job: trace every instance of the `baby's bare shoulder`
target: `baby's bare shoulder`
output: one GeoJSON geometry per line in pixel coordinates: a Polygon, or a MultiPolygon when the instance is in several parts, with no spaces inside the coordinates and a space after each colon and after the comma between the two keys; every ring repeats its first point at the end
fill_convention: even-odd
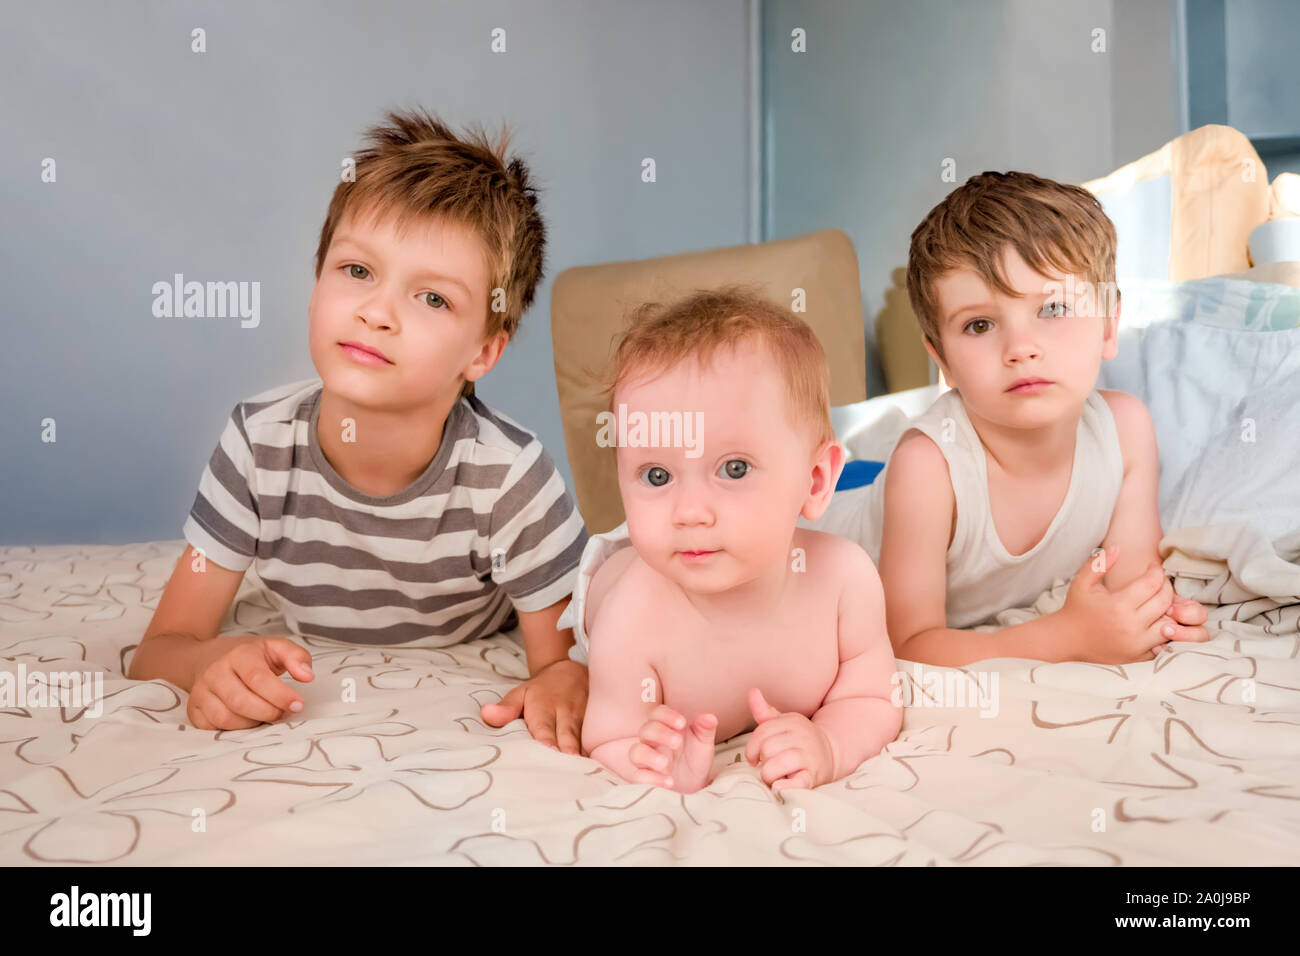
{"type": "Polygon", "coordinates": [[[594,623],[602,612],[606,621],[616,616],[624,627],[628,621],[641,620],[647,611],[656,607],[663,599],[661,579],[648,567],[630,545],[610,556],[594,573],[587,596],[587,620],[594,623]]]}
{"type": "Polygon", "coordinates": [[[875,566],[867,552],[857,543],[847,538],[825,532],[804,528],[796,528],[793,547],[803,550],[809,567],[816,563],[827,576],[839,581],[858,581],[863,574],[876,575],[875,566]]]}

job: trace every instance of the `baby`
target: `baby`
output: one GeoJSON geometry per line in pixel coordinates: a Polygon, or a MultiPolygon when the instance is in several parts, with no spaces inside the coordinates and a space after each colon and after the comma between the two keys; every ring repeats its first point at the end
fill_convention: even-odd
{"type": "Polygon", "coordinates": [[[848,535],[878,557],[895,654],[907,660],[953,666],[999,657],[1120,664],[1153,659],[1168,641],[1208,641],[1205,608],[1174,595],[1159,563],[1158,460],[1154,427],[1144,404],[1132,395],[1095,389],[1101,361],[1117,354],[1118,293],[1115,286],[1116,231],[1093,195],[1079,188],[1012,171],[974,176],[934,208],[912,235],[907,286],[929,352],[952,387],[904,433],[875,484],[838,495],[816,527],[848,535]],[[1072,579],[1063,608],[1051,614],[988,634],[969,630],[992,622],[998,611],[1030,604],[1057,579],[1072,579]]]}
{"type": "Polygon", "coordinates": [[[612,405],[618,411],[617,472],[627,522],[588,543],[568,620],[575,626],[575,660],[589,642],[590,691],[582,733],[583,749],[625,779],[692,793],[707,784],[716,741],[755,729],[744,754],[773,789],[815,787],[847,775],[898,735],[903,712],[890,699],[896,665],[885,627],[884,597],[874,565],[858,544],[824,533],[795,527],[799,515],[816,519],[828,503],[844,459],[829,422],[829,383],[824,354],[812,331],[789,312],[752,295],[727,291],[700,293],[667,308],[645,306],[617,348],[612,375],[612,405]]]}

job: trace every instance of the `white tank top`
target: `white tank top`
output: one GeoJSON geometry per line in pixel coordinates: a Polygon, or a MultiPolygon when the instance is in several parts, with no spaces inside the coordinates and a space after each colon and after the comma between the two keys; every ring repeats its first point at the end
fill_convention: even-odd
{"type": "MultiPolygon", "coordinates": [[[[964,629],[989,622],[999,611],[1028,605],[1059,579],[1071,579],[1106,536],[1122,482],[1123,460],[1114,419],[1106,400],[1094,389],[1084,405],[1078,427],[1073,465],[1067,495],[1042,539],[1026,553],[1012,556],[999,539],[990,510],[985,450],[955,389],[943,393],[924,414],[907,425],[929,436],[947,460],[956,504],[956,525],[946,557],[946,617],[949,628],[964,629]]],[[[884,487],[889,475],[888,465],[871,485],[838,493],[822,519],[809,525],[856,540],[879,563],[883,516],[884,487]]]]}

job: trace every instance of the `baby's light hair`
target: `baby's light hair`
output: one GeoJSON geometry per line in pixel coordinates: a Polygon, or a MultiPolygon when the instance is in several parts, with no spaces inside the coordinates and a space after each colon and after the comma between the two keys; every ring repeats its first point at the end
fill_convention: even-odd
{"type": "Polygon", "coordinates": [[[830,421],[829,374],[824,351],[813,330],[793,313],[744,288],[735,286],[716,290],[700,291],[670,304],[648,303],[634,310],[630,324],[619,341],[605,389],[611,402],[618,387],[630,379],[661,374],[685,361],[694,360],[706,368],[720,349],[734,348],[744,341],[755,340],[766,346],[787,384],[787,402],[793,424],[805,423],[816,444],[836,440],[830,421]]]}

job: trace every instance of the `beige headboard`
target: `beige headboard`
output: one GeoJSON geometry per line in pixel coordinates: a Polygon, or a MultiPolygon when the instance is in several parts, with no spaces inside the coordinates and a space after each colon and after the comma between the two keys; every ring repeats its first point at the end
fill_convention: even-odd
{"type": "Polygon", "coordinates": [[[614,528],[624,520],[615,469],[614,449],[597,446],[597,415],[608,408],[601,386],[614,346],[632,309],[646,302],[671,300],[698,290],[743,284],[779,303],[794,306],[796,289],[802,289],[806,311],[798,314],[817,334],[828,358],[833,405],[856,403],[866,398],[865,342],[857,258],[849,238],[836,229],[797,238],[634,261],[567,269],[556,278],[550,298],[554,362],[564,434],[579,507],[589,533],[599,533],[614,528]]]}
{"type": "Polygon", "coordinates": [[[1152,153],[1122,167],[1107,176],[1081,184],[1098,196],[1126,191],[1141,181],[1167,176],[1170,180],[1170,250],[1168,279],[1180,282],[1250,268],[1248,241],[1252,229],[1269,219],[1272,195],[1264,164],[1246,136],[1230,126],[1206,125],[1176,138],[1152,153]]]}

